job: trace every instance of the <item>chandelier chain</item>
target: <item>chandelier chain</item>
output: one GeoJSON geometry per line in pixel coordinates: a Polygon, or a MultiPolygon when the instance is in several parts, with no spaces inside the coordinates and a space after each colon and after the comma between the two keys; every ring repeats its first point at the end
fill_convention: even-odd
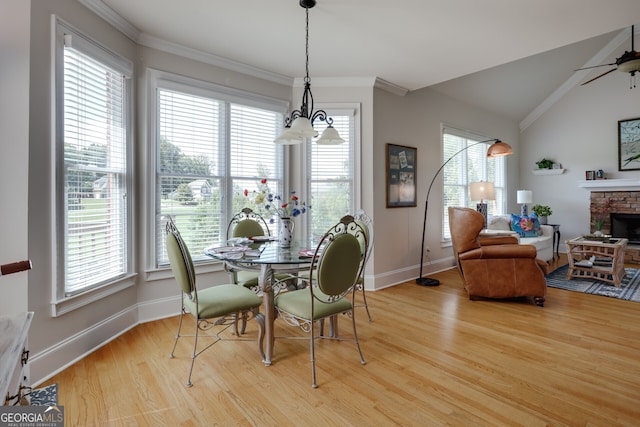
{"type": "Polygon", "coordinates": [[[307,82],[311,81],[310,80],[309,73],[309,8],[305,6],[306,16],[306,45],[305,43],[306,60],[305,67],[306,73],[304,81],[307,82]]]}

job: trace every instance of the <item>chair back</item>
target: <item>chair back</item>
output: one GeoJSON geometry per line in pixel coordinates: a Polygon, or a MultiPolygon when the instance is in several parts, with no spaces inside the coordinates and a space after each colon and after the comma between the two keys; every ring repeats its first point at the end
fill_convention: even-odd
{"type": "Polygon", "coordinates": [[[360,244],[362,253],[364,257],[364,265],[368,262],[373,248],[374,238],[374,231],[373,224],[371,219],[364,210],[360,209],[354,214],[354,218],[355,222],[363,228],[365,237],[366,237],[367,246],[365,248],[364,243],[365,243],[364,239],[359,239],[360,244]]]}
{"type": "Polygon", "coordinates": [[[178,284],[183,292],[191,297],[195,290],[195,272],[193,262],[190,253],[177,228],[170,216],[166,224],[166,246],[171,268],[178,284]]]}
{"type": "Polygon", "coordinates": [[[240,212],[234,215],[227,228],[227,238],[237,237],[270,236],[270,231],[266,222],[262,216],[249,208],[243,208],[240,212]]]}
{"type": "Polygon", "coordinates": [[[484,228],[484,218],[482,214],[470,208],[456,207],[448,207],[449,221],[449,225],[453,249],[456,254],[463,253],[481,246],[478,239],[480,231],[484,228]]]}
{"type": "Polygon", "coordinates": [[[319,243],[315,253],[320,255],[313,258],[310,272],[312,281],[315,275],[317,285],[321,292],[335,298],[343,297],[353,288],[361,274],[364,263],[361,241],[364,246],[364,254],[368,247],[368,241],[364,228],[355,221],[353,216],[347,215],[341,219],[340,223],[331,228],[322,238],[319,243]]]}

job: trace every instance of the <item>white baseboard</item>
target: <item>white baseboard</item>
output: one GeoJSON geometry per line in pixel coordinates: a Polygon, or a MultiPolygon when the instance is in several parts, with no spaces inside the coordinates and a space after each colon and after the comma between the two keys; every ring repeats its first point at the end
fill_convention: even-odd
{"type": "MultiPolygon", "coordinates": [[[[401,269],[386,272],[382,274],[373,276],[365,276],[365,289],[373,291],[384,289],[402,283],[414,281],[419,275],[419,266],[412,266],[401,269]]],[[[429,262],[423,269],[424,276],[447,270],[455,267],[455,260],[452,256],[429,262]]]]}
{"type": "Polygon", "coordinates": [[[31,382],[33,387],[37,386],[87,356],[131,329],[142,323],[178,315],[180,311],[179,296],[175,296],[134,305],[72,336],[65,340],[34,355],[29,358],[29,365],[31,382]]]}

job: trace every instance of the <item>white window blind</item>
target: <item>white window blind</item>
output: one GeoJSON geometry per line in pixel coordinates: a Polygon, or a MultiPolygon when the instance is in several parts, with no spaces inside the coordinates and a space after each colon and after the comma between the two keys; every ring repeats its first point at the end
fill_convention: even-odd
{"type": "Polygon", "coordinates": [[[59,221],[64,236],[58,241],[64,246],[62,251],[63,267],[59,273],[64,284],[64,295],[70,296],[93,287],[111,282],[126,275],[129,271],[129,203],[127,199],[128,177],[127,84],[129,76],[123,70],[112,67],[117,61],[102,62],[86,52],[93,50],[100,53],[96,57],[104,56],[104,50],[98,46],[93,46],[81,37],[67,34],[64,38],[63,63],[63,140],[60,148],[63,159],[60,188],[62,192],[58,205],[59,221]]]}
{"type": "Polygon", "coordinates": [[[475,209],[477,201],[471,201],[469,195],[469,186],[471,182],[485,181],[494,183],[496,200],[485,200],[488,206],[488,215],[503,214],[505,203],[505,183],[506,163],[504,157],[492,158],[486,158],[487,150],[491,143],[476,143],[490,139],[449,127],[444,129],[442,138],[443,150],[443,163],[452,158],[443,169],[444,192],[443,209],[443,240],[450,240],[448,206],[461,206],[475,209]]]}
{"type": "MultiPolygon", "coordinates": [[[[346,142],[338,145],[320,145],[315,143],[316,137],[312,142],[308,142],[309,168],[311,176],[309,181],[310,203],[312,207],[309,211],[310,234],[314,239],[321,236],[344,215],[354,211],[355,202],[354,197],[354,160],[355,156],[354,143],[354,112],[338,112],[329,116],[334,120],[333,126],[346,142]]],[[[320,136],[326,127],[326,122],[315,122],[314,127],[320,136]]]]}
{"type": "Polygon", "coordinates": [[[157,91],[158,124],[157,139],[156,219],[155,223],[156,239],[155,257],[157,266],[168,264],[164,236],[164,226],[168,215],[172,217],[186,242],[194,261],[210,259],[203,254],[205,248],[224,239],[227,225],[233,215],[246,205],[247,201],[243,194],[244,189],[253,190],[261,178],[267,178],[271,189],[278,191],[281,185],[282,151],[273,141],[282,125],[282,116],[281,112],[230,101],[219,93],[192,90],[188,86],[178,90],[159,87],[157,91]]]}

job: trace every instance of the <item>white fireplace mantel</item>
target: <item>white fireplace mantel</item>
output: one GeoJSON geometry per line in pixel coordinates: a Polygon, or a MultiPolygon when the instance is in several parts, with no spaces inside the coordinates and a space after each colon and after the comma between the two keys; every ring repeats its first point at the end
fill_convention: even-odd
{"type": "Polygon", "coordinates": [[[605,179],[601,180],[590,180],[578,181],[578,187],[583,188],[591,192],[618,191],[640,191],[640,180],[636,179],[605,179]]]}

